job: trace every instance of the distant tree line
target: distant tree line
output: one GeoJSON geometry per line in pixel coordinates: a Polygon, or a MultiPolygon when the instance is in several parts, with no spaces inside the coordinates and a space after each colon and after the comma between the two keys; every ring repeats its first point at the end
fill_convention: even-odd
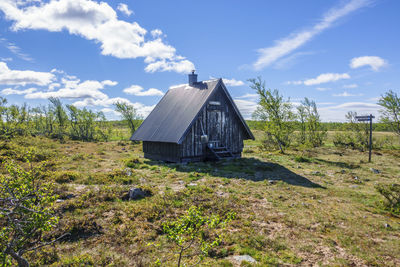
{"type": "MultiPolygon", "coordinates": [[[[286,101],[276,88],[274,90],[266,88],[265,82],[259,77],[255,79],[249,79],[250,87],[256,91],[259,98],[258,107],[253,114],[253,121],[249,121],[250,127],[265,131],[266,136],[263,142],[263,147],[267,149],[279,149],[283,154],[285,150],[292,145],[300,147],[318,147],[323,145],[327,138],[327,131],[337,130],[333,142],[335,146],[349,147],[362,150],[368,147],[369,139],[369,125],[366,123],[359,123],[356,119],[357,113],[350,111],[346,114],[347,123],[340,123],[334,122],[326,123],[322,123],[315,101],[305,98],[300,105],[295,108],[288,98],[286,101]]],[[[390,91],[382,95],[378,103],[382,108],[381,112],[381,122],[373,124],[373,130],[380,131],[390,131],[396,133],[400,139],[400,99],[396,93],[390,91]]],[[[381,142],[375,145],[382,145],[381,142]]],[[[391,141],[388,139],[383,142],[391,141]]]]}
{"type": "MultiPolygon", "coordinates": [[[[61,140],[68,138],[72,140],[89,141],[108,141],[112,133],[112,124],[107,121],[103,112],[96,112],[85,108],[81,109],[73,105],[65,105],[57,98],[49,98],[49,104],[42,106],[32,108],[24,104],[20,106],[16,105],[7,105],[7,100],[0,96],[0,139],[7,139],[16,136],[26,136],[28,135],[35,136],[39,135],[61,140]]],[[[124,123],[128,124],[131,131],[133,133],[141,121],[135,108],[129,104],[125,103],[115,103],[116,111],[122,115],[124,123]]]]}

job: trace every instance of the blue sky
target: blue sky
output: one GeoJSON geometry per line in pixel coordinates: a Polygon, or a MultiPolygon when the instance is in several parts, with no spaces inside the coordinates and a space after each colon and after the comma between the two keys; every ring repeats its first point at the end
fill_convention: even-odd
{"type": "Polygon", "coordinates": [[[249,88],[247,79],[262,76],[269,88],[276,88],[296,105],[305,97],[316,100],[323,121],[344,121],[346,112],[351,110],[363,114],[371,113],[378,114],[377,98],[389,89],[399,93],[400,83],[400,35],[399,0],[374,0],[234,1],[130,1],[50,0],[0,0],[0,96],[6,97],[10,104],[21,104],[25,102],[32,106],[47,103],[47,98],[51,96],[62,98],[63,102],[102,111],[110,118],[116,118],[112,104],[116,101],[125,101],[133,104],[143,116],[147,115],[170,86],[187,82],[187,75],[193,67],[199,75],[199,80],[223,77],[230,92],[245,117],[249,119],[257,104],[255,92],[249,88]]]}

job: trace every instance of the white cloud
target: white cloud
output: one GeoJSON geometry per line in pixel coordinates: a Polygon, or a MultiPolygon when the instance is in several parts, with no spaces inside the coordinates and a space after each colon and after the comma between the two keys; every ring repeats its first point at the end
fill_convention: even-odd
{"type": "Polygon", "coordinates": [[[149,40],[147,37],[147,30],[143,28],[136,22],[131,23],[118,19],[115,11],[105,2],[98,3],[94,1],[86,0],[66,0],[52,1],[38,5],[30,5],[22,7],[18,6],[18,1],[8,0],[2,0],[0,3],[0,9],[4,12],[6,19],[13,21],[12,30],[16,31],[25,29],[40,30],[46,30],[54,32],[59,32],[65,30],[71,34],[80,36],[87,39],[101,44],[101,53],[119,58],[133,58],[143,57],[148,65],[145,69],[149,72],[160,71],[173,71],[183,73],[187,73],[194,69],[193,63],[186,59],[176,54],[176,49],[170,45],[163,42],[161,38],[149,40]]]}
{"type": "Polygon", "coordinates": [[[333,96],[338,97],[351,97],[356,96],[360,96],[364,95],[362,93],[356,94],[352,94],[345,91],[343,93],[337,94],[333,94],[333,96]]]}
{"type": "Polygon", "coordinates": [[[155,38],[160,36],[164,33],[159,29],[155,29],[151,31],[151,35],[155,38]]]}
{"type": "Polygon", "coordinates": [[[117,7],[118,10],[128,16],[130,16],[133,12],[133,11],[129,9],[127,4],[121,3],[119,3],[117,7]]]}
{"type": "Polygon", "coordinates": [[[150,88],[150,89],[144,91],[143,87],[142,87],[138,85],[133,85],[129,87],[124,89],[123,88],[123,92],[130,95],[141,96],[163,96],[164,94],[163,92],[159,90],[154,88],[150,88]]]}
{"type": "Polygon", "coordinates": [[[255,93],[254,94],[250,93],[247,93],[241,96],[236,97],[235,99],[252,99],[257,100],[259,97],[259,95],[255,93]]]}
{"type": "Polygon", "coordinates": [[[82,107],[99,106],[105,107],[104,109],[108,112],[110,112],[111,108],[110,108],[113,104],[117,102],[121,102],[129,104],[133,106],[138,112],[138,114],[144,117],[147,117],[150,112],[154,109],[155,105],[148,106],[138,102],[133,103],[127,99],[125,98],[118,97],[114,98],[98,99],[87,98],[83,100],[74,102],[73,105],[80,108],[82,107]]]}
{"type": "Polygon", "coordinates": [[[356,84],[346,84],[348,85],[343,85],[343,88],[351,89],[356,88],[359,86],[356,84]]]}
{"type": "Polygon", "coordinates": [[[383,59],[379,57],[375,56],[364,56],[360,57],[357,57],[352,59],[350,63],[350,67],[354,69],[357,68],[364,66],[369,66],[373,69],[371,70],[377,71],[381,68],[387,65],[387,62],[383,59]]]}
{"type": "Polygon", "coordinates": [[[11,61],[14,60],[10,57],[5,58],[1,57],[0,56],[0,61],[6,62],[7,61],[11,61]]]}
{"type": "Polygon", "coordinates": [[[306,43],[312,39],[316,35],[333,26],[334,22],[343,17],[348,15],[353,12],[367,5],[371,1],[365,0],[351,0],[343,6],[339,8],[332,8],[322,17],[321,21],[314,25],[311,29],[303,30],[299,32],[290,34],[289,36],[284,38],[280,40],[275,41],[275,45],[268,47],[260,49],[258,51],[260,55],[259,56],[255,63],[253,63],[253,67],[258,70],[270,65],[279,59],[287,55],[306,43]]]}
{"type": "Polygon", "coordinates": [[[330,88],[318,87],[317,86],[316,90],[321,91],[326,91],[330,90],[330,88]]]}
{"type": "Polygon", "coordinates": [[[5,88],[7,89],[4,89],[0,92],[4,95],[24,95],[26,94],[35,92],[38,89],[34,88],[30,88],[22,90],[15,89],[9,88],[5,88]]]}
{"type": "Polygon", "coordinates": [[[257,102],[254,101],[241,99],[235,98],[234,101],[240,111],[240,112],[245,119],[250,119],[253,113],[256,109],[258,105],[257,102]]]}
{"type": "Polygon", "coordinates": [[[349,102],[336,105],[332,105],[318,108],[322,121],[342,122],[346,121],[345,115],[349,111],[355,111],[358,115],[371,114],[377,116],[379,115],[379,111],[381,108],[379,105],[371,103],[359,102],[349,102]]]}
{"type": "Polygon", "coordinates": [[[194,64],[188,60],[184,59],[177,62],[175,61],[164,60],[160,60],[152,63],[146,66],[145,70],[146,72],[165,71],[174,71],[180,73],[188,73],[195,68],[194,64]]]}
{"type": "Polygon", "coordinates": [[[225,85],[234,87],[235,86],[243,86],[244,84],[244,82],[240,80],[232,79],[225,79],[224,77],[223,81],[225,84],[225,85]]]}
{"type": "Polygon", "coordinates": [[[10,70],[5,62],[0,62],[0,84],[7,85],[20,85],[24,86],[28,84],[35,84],[40,86],[44,86],[50,84],[55,78],[54,74],[47,72],[39,72],[28,70],[10,70]]]}
{"type": "Polygon", "coordinates": [[[291,84],[298,85],[303,84],[308,86],[321,84],[324,83],[334,82],[343,79],[350,79],[350,75],[346,73],[341,73],[343,74],[337,73],[323,73],[325,74],[321,74],[315,78],[309,79],[302,81],[293,81],[287,82],[287,84],[291,84]]]}
{"type": "MultiPolygon", "coordinates": [[[[19,47],[15,44],[11,42],[10,42],[5,38],[0,38],[0,43],[1,43],[12,53],[18,57],[26,61],[33,61],[33,57],[32,59],[28,54],[22,52],[21,48],[19,47]]],[[[8,57],[9,58],[1,58],[2,61],[12,61],[12,58],[8,57]]],[[[0,4],[1,6],[1,2],[0,4]]]]}
{"type": "Polygon", "coordinates": [[[77,98],[83,98],[104,99],[108,99],[108,96],[104,93],[99,90],[104,89],[105,86],[110,86],[110,84],[117,84],[109,81],[108,80],[101,82],[93,80],[89,80],[82,82],[78,80],[74,80],[70,81],[64,79],[64,87],[56,91],[42,91],[30,93],[25,95],[25,98],[30,99],[46,99],[52,97],[72,99],[77,98]]]}

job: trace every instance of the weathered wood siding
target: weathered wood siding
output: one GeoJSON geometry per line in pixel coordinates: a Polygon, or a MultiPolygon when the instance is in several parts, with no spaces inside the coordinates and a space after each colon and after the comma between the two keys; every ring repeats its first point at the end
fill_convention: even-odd
{"type": "Polygon", "coordinates": [[[173,143],[155,142],[151,142],[143,141],[143,148],[144,156],[147,158],[157,160],[161,160],[175,162],[180,162],[180,148],[179,150],[180,145],[173,143]]]}
{"type": "Polygon", "coordinates": [[[190,158],[201,159],[207,157],[207,149],[206,144],[201,144],[202,126],[203,126],[204,133],[208,135],[210,141],[220,141],[222,145],[227,147],[231,152],[237,156],[240,156],[243,148],[243,138],[245,134],[239,118],[235,112],[232,106],[220,87],[211,97],[206,105],[201,111],[197,119],[191,127],[182,143],[180,150],[180,154],[181,158],[190,158]],[[219,102],[221,105],[209,105],[210,101],[219,102]]]}

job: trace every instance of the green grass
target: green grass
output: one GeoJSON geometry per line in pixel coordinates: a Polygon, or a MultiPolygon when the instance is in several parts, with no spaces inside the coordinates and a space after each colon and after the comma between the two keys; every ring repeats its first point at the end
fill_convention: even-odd
{"type": "Polygon", "coordinates": [[[285,154],[263,151],[258,146],[263,133],[255,131],[257,139],[246,142],[242,159],[218,162],[193,163],[184,165],[163,163],[144,159],[141,145],[118,141],[91,143],[68,141],[61,143],[41,138],[19,138],[0,144],[0,154],[3,160],[13,158],[25,166],[24,155],[29,148],[37,149],[32,153],[37,162],[49,160],[50,169],[46,179],[52,179],[62,200],[55,206],[60,216],[60,225],[53,236],[68,232],[73,233],[72,237],[28,256],[33,265],[74,266],[125,266],[152,266],[158,258],[164,260],[166,266],[174,266],[176,258],[170,258],[172,246],[162,233],[161,226],[164,221],[178,218],[192,205],[200,206],[210,213],[223,214],[230,211],[236,212],[237,218],[227,225],[223,241],[220,245],[212,250],[201,264],[208,266],[233,266],[228,257],[232,255],[249,254],[258,261],[258,266],[295,265],[317,265],[338,266],[359,265],[400,266],[400,219],[384,209],[382,204],[383,198],[374,188],[377,183],[400,183],[400,150],[384,150],[374,151],[372,164],[367,162],[368,153],[352,150],[338,149],[328,144],[324,147],[299,151],[289,150],[285,154]],[[127,201],[122,198],[131,187],[140,187],[151,191],[151,195],[136,201],[127,201]],[[373,173],[370,168],[380,169],[380,174],[373,173]]]}

